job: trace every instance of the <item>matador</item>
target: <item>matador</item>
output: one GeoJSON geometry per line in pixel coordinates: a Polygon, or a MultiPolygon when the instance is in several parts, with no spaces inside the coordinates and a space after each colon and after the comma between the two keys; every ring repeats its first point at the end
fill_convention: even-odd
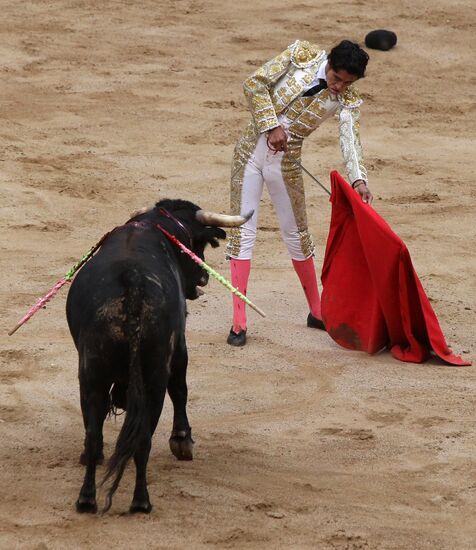
{"type": "MultiPolygon", "coordinates": [[[[281,233],[304,291],[310,310],[307,319],[308,326],[325,330],[321,317],[320,299],[313,258],[314,244],[308,228],[302,172],[299,166],[303,141],[327,119],[335,115],[339,121],[339,136],[342,153],[349,181],[365,202],[371,204],[372,196],[367,183],[367,173],[362,160],[362,151],[359,134],[359,123],[361,99],[353,83],[364,76],[369,56],[359,45],[347,40],[342,41],[328,53],[315,44],[297,40],[277,56],[262,66],[244,81],[244,91],[253,117],[236,144],[233,157],[231,183],[231,214],[243,214],[253,209],[254,213],[250,220],[242,226],[231,230],[227,247],[233,285],[245,294],[250,273],[252,252],[256,237],[259,206],[264,184],[266,184],[279,221],[281,233]]],[[[245,304],[234,295],[233,300],[233,324],[226,342],[240,347],[246,343],[247,325],[245,304]]]]}

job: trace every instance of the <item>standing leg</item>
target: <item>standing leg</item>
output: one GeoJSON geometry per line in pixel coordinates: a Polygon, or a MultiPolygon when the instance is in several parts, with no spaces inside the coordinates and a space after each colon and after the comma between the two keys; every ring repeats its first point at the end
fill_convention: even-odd
{"type": "MultiPolygon", "coordinates": [[[[250,271],[252,252],[256,237],[259,206],[263,188],[263,179],[262,166],[266,149],[266,141],[265,136],[260,136],[254,150],[250,156],[241,177],[236,176],[231,183],[231,195],[232,211],[236,210],[242,214],[254,209],[253,217],[239,228],[234,228],[230,233],[230,239],[227,249],[227,254],[231,261],[230,265],[232,282],[245,295],[250,271]]],[[[233,295],[233,323],[227,341],[230,345],[241,346],[246,343],[246,333],[247,325],[245,304],[237,297],[233,295]]]]}
{"type": "Polygon", "coordinates": [[[133,499],[129,509],[130,513],[150,513],[152,507],[147,487],[147,483],[146,470],[151,447],[151,434],[147,434],[147,436],[142,439],[136,452],[134,455],[134,459],[136,470],[136,479],[133,499]]]}
{"type": "Polygon", "coordinates": [[[155,371],[158,376],[143,382],[146,389],[146,400],[150,423],[147,432],[144,433],[139,443],[137,450],[134,455],[134,460],[136,468],[136,480],[134,493],[130,508],[130,513],[150,513],[152,508],[147,487],[147,466],[151,448],[152,437],[155,431],[163,406],[166,390],[166,386],[162,378],[164,370],[160,369],[159,371],[155,371]]]}
{"type": "MultiPolygon", "coordinates": [[[[86,446],[87,446],[89,418],[88,409],[89,409],[88,400],[80,388],[80,401],[83,419],[84,428],[86,434],[84,444],[84,449],[80,456],[79,461],[81,465],[86,466],[87,464],[86,446]]],[[[104,461],[103,444],[103,439],[102,428],[98,438],[98,444],[96,464],[98,465],[102,465],[104,461]]],[[[106,416],[109,409],[109,398],[108,401],[108,408],[104,416],[104,420],[106,416]]]]}
{"type": "Polygon", "coordinates": [[[299,278],[309,306],[310,312],[307,319],[307,326],[324,330],[326,330],[322,321],[321,308],[321,303],[318,288],[316,274],[314,265],[313,256],[301,261],[292,259],[293,266],[299,278]]]}
{"type": "MultiPolygon", "coordinates": [[[[251,260],[247,259],[241,260],[232,258],[230,261],[231,279],[232,285],[238,289],[242,294],[247,295],[247,287],[251,266],[251,260]]],[[[233,321],[232,332],[236,335],[238,335],[244,331],[246,333],[247,326],[246,311],[246,305],[242,300],[235,295],[233,295],[233,321]]],[[[235,343],[234,345],[239,345],[235,343]]]]}
{"type": "Polygon", "coordinates": [[[173,427],[169,441],[170,450],[178,460],[193,460],[193,446],[194,442],[192,438],[191,431],[186,411],[188,392],[186,381],[186,375],[188,359],[185,337],[184,335],[181,340],[177,345],[171,365],[171,374],[168,385],[168,392],[173,403],[174,411],[173,427]]]}
{"type": "Polygon", "coordinates": [[[264,172],[268,189],[279,220],[283,239],[288,249],[295,270],[298,275],[308,303],[310,311],[307,321],[308,326],[318,328],[324,328],[321,318],[321,307],[314,264],[312,257],[314,246],[307,229],[307,220],[305,208],[305,197],[301,173],[289,159],[288,155],[298,158],[300,154],[300,142],[289,141],[288,146],[289,150],[287,154],[279,153],[275,155],[268,154],[264,172]]]}
{"type": "Polygon", "coordinates": [[[99,366],[88,365],[87,371],[90,375],[86,377],[86,369],[80,367],[80,391],[81,405],[86,432],[85,442],[84,459],[86,470],[84,481],[76,505],[76,510],[81,513],[97,513],[95,472],[96,465],[102,456],[102,433],[103,425],[109,406],[109,389],[110,383],[98,377],[91,377],[99,372],[99,366]]]}

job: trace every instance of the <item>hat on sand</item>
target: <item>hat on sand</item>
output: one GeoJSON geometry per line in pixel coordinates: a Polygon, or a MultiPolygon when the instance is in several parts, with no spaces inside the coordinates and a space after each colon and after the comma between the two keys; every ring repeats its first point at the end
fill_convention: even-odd
{"type": "Polygon", "coordinates": [[[379,29],[380,30],[375,30],[368,33],[365,38],[365,45],[370,48],[379,50],[386,51],[394,47],[397,42],[397,37],[395,33],[391,31],[387,30],[379,29]]]}

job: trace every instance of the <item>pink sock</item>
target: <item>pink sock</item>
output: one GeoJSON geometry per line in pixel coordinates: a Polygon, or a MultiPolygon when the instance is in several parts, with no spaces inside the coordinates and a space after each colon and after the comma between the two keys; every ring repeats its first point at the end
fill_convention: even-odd
{"type": "Polygon", "coordinates": [[[313,258],[312,256],[303,261],[293,259],[292,261],[294,268],[299,278],[308,303],[310,311],[315,318],[322,319],[320,298],[318,288],[313,258]]]}
{"type": "MultiPolygon", "coordinates": [[[[232,285],[237,288],[242,294],[246,295],[247,291],[247,286],[251,265],[251,260],[246,260],[230,259],[231,279],[232,285]]],[[[245,303],[233,294],[233,330],[237,335],[242,330],[246,330],[246,314],[245,303]]]]}

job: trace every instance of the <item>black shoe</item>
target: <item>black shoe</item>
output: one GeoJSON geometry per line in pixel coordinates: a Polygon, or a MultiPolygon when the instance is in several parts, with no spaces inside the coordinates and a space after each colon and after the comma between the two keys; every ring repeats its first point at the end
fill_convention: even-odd
{"type": "Polygon", "coordinates": [[[246,343],[246,330],[240,330],[240,332],[239,333],[235,333],[231,328],[227,339],[227,343],[230,345],[238,347],[244,346],[246,343]]]}
{"type": "Polygon", "coordinates": [[[326,331],[326,329],[323,321],[313,316],[312,313],[309,313],[307,319],[307,326],[311,328],[315,328],[326,331]]]}

